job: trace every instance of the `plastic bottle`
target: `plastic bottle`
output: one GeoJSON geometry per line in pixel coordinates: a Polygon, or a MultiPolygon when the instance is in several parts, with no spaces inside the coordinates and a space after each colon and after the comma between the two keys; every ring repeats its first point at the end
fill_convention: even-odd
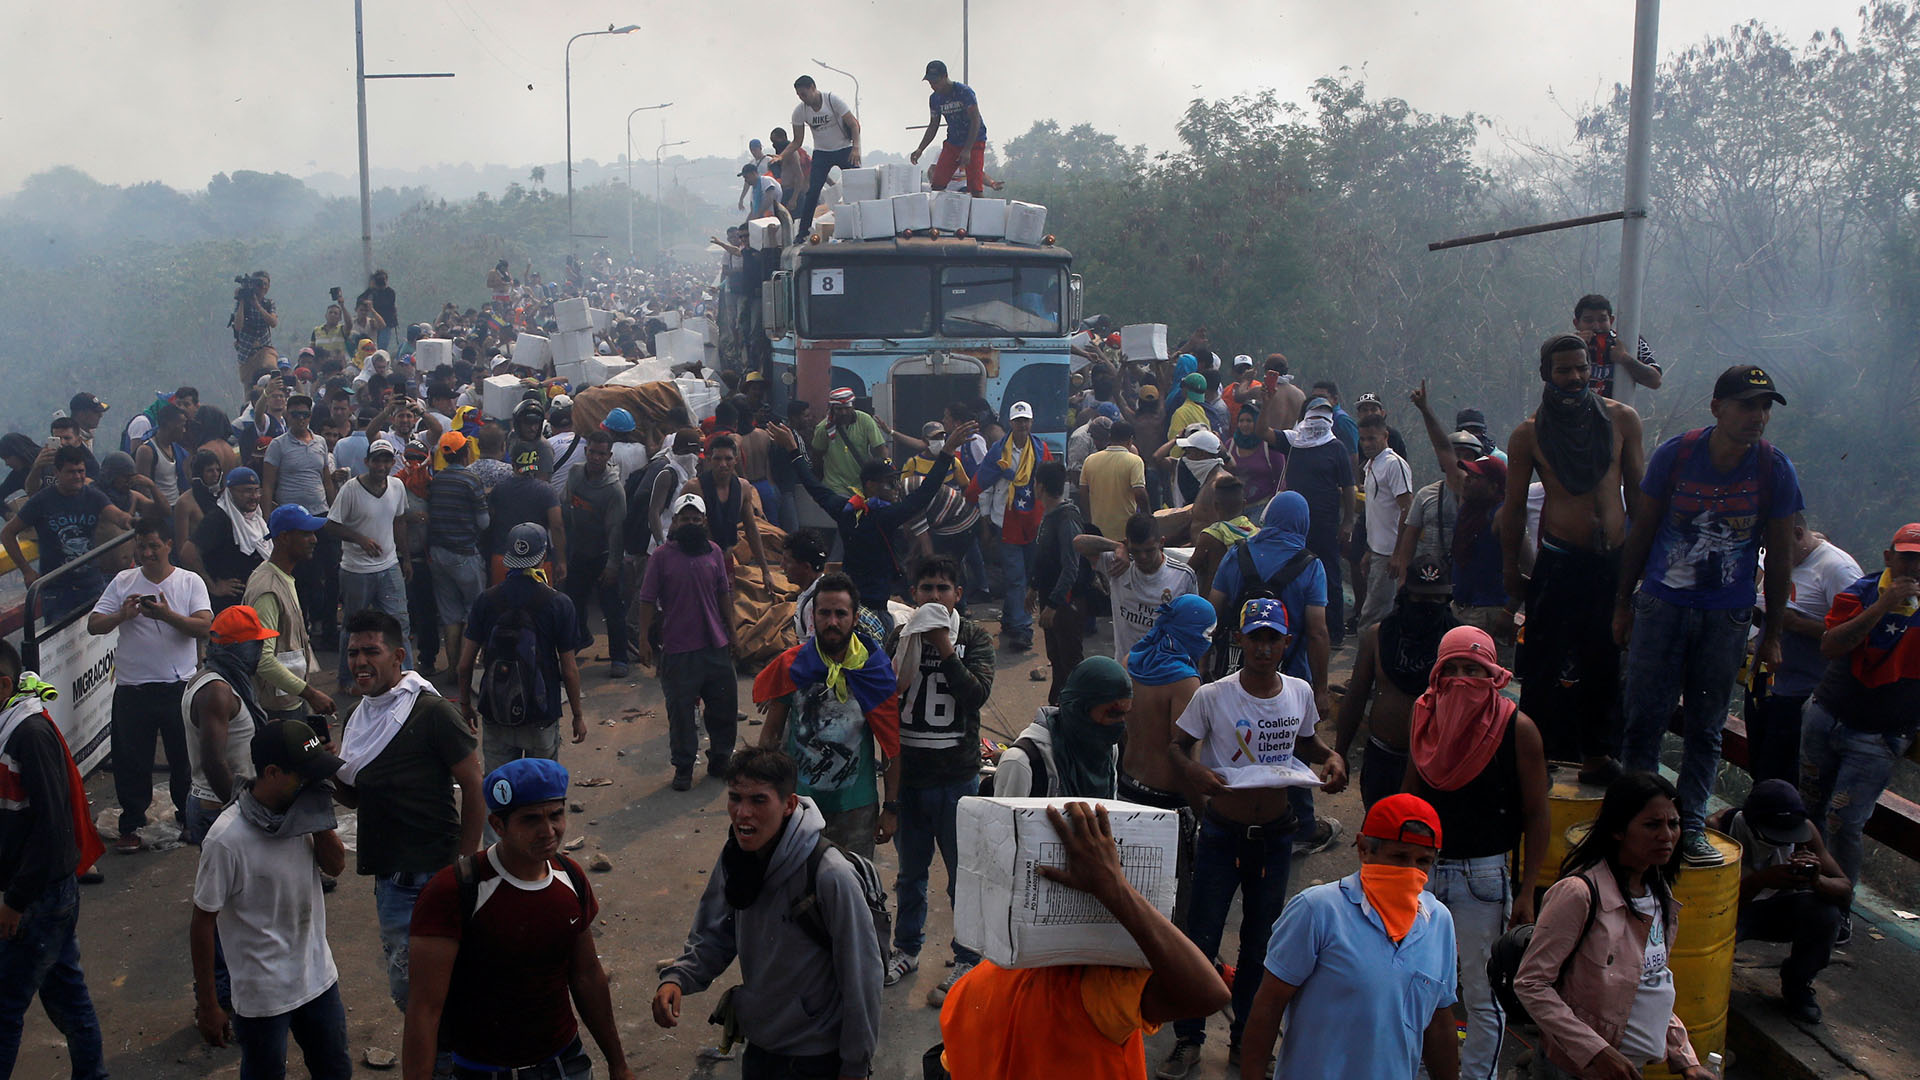
{"type": "Polygon", "coordinates": [[[1709,1053],[1706,1064],[1710,1074],[1717,1080],[1721,1080],[1724,1076],[1724,1060],[1722,1055],[1718,1053],[1709,1053]]]}

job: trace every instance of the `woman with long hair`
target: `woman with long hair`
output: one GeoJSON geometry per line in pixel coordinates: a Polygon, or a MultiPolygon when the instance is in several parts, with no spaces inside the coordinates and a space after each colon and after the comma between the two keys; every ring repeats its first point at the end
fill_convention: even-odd
{"type": "Polygon", "coordinates": [[[1514,992],[1540,1029],[1543,1044],[1534,1059],[1534,1080],[1637,1080],[1644,1065],[1661,1060],[1687,1080],[1711,1080],[1711,1073],[1695,1057],[1684,1023],[1673,1012],[1675,986],[1668,962],[1679,912],[1671,889],[1679,868],[1680,817],[1676,787],[1658,774],[1635,771],[1613,782],[1589,831],[1563,862],[1561,879],[1547,891],[1529,947],[1514,978],[1514,992]]]}

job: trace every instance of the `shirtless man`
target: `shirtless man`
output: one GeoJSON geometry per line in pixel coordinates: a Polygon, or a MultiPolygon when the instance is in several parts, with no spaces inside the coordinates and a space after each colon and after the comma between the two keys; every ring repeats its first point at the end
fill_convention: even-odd
{"type": "Polygon", "coordinates": [[[1261,421],[1263,429],[1278,432],[1285,431],[1295,426],[1302,414],[1306,400],[1305,392],[1292,381],[1287,360],[1284,355],[1276,352],[1269,355],[1265,362],[1266,376],[1264,383],[1266,394],[1261,421]]]}
{"type": "Polygon", "coordinates": [[[1570,333],[1547,340],[1540,348],[1540,374],[1545,384],[1539,410],[1516,428],[1510,439],[1506,497],[1499,516],[1508,611],[1525,610],[1524,642],[1517,656],[1516,673],[1522,684],[1521,709],[1540,724],[1549,760],[1580,760],[1582,782],[1604,785],[1619,775],[1617,725],[1620,654],[1611,632],[1612,604],[1630,505],[1640,485],[1645,465],[1640,417],[1632,408],[1599,396],[1590,389],[1590,345],[1570,333]],[[1522,546],[1528,489],[1537,471],[1546,492],[1532,578],[1522,579],[1522,546]]]}
{"type": "Polygon", "coordinates": [[[1345,761],[1364,718],[1370,732],[1358,780],[1364,805],[1369,808],[1378,800],[1401,790],[1409,758],[1410,719],[1415,699],[1424,692],[1444,634],[1458,624],[1449,605],[1451,592],[1443,563],[1430,555],[1414,558],[1394,609],[1383,619],[1361,631],[1352,676],[1337,715],[1334,754],[1345,761]]]}

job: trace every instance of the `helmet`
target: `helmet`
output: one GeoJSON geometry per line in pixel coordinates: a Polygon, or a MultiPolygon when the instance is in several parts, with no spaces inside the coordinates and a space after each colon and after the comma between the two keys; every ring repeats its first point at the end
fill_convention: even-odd
{"type": "Polygon", "coordinates": [[[530,397],[522,400],[514,408],[512,412],[512,419],[516,422],[524,418],[530,417],[544,419],[546,411],[538,398],[530,397]]]}
{"type": "Polygon", "coordinates": [[[546,555],[549,544],[548,534],[545,528],[533,522],[523,522],[509,531],[507,549],[502,556],[503,565],[510,569],[525,569],[539,565],[546,555]]]}
{"type": "Polygon", "coordinates": [[[611,410],[602,422],[602,427],[609,432],[622,433],[632,432],[636,428],[636,423],[631,413],[624,408],[616,408],[611,410]]]}

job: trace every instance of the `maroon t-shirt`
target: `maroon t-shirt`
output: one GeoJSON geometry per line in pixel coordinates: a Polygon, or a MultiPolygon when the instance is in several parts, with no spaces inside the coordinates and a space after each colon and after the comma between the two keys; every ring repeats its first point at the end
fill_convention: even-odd
{"type": "Polygon", "coordinates": [[[598,908],[589,885],[583,903],[561,863],[551,861],[546,882],[535,885],[504,876],[489,854],[478,861],[478,898],[462,932],[458,883],[452,866],[438,872],[421,893],[412,916],[411,935],[460,939],[461,944],[449,984],[442,1024],[443,1046],[474,1067],[518,1068],[549,1060],[575,1038],[578,1029],[570,998],[569,967],[576,936],[588,932],[598,908]]]}

